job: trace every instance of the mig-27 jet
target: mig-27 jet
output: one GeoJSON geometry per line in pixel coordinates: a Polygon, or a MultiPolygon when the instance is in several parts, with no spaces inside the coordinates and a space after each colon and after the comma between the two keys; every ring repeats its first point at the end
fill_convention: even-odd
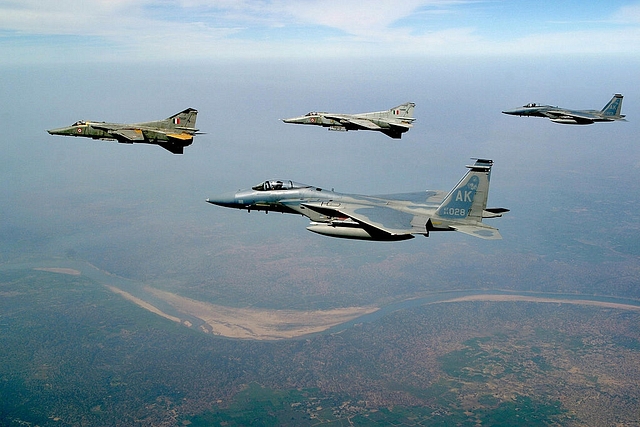
{"type": "Polygon", "coordinates": [[[342,238],[381,241],[396,241],[410,239],[417,235],[429,236],[432,231],[457,231],[485,239],[501,239],[498,230],[483,223],[482,219],[499,217],[510,210],[503,208],[486,208],[493,160],[477,159],[459,182],[450,192],[438,191],[426,191],[376,196],[368,196],[339,193],[287,180],[267,180],[249,189],[210,198],[206,202],[225,207],[259,211],[298,214],[308,217],[311,222],[307,230],[323,235],[342,238]]]}
{"type": "Polygon", "coordinates": [[[184,148],[192,144],[194,135],[199,132],[195,127],[197,114],[197,110],[189,108],[183,111],[163,120],[130,124],[126,124],[86,121],[79,121],[68,127],[48,130],[48,134],[57,135],[83,137],[104,140],[115,140],[119,142],[128,144],[139,143],[156,144],[175,154],[183,154],[184,148]]]}
{"type": "Polygon", "coordinates": [[[412,122],[414,121],[413,114],[415,103],[408,102],[385,111],[354,114],[350,114],[319,112],[311,112],[303,116],[286,119],[281,120],[286,123],[313,125],[323,126],[335,131],[362,130],[371,130],[381,132],[392,138],[398,139],[413,126],[412,122]]]}
{"type": "Polygon", "coordinates": [[[512,110],[503,111],[503,114],[523,116],[530,116],[548,118],[553,122],[563,124],[585,125],[592,124],[596,122],[607,122],[619,120],[624,120],[625,115],[620,115],[623,97],[621,94],[615,94],[613,97],[602,110],[573,110],[547,105],[543,105],[532,103],[526,105],[512,110]]]}

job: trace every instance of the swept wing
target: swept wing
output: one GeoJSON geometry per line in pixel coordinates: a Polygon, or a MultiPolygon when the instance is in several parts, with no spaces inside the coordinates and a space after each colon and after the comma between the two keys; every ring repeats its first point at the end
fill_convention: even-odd
{"type": "Polygon", "coordinates": [[[411,214],[387,206],[348,204],[340,204],[340,206],[331,207],[323,203],[308,203],[302,204],[307,208],[312,210],[327,217],[336,218],[340,221],[347,218],[364,227],[375,230],[376,234],[394,236],[405,236],[410,239],[412,234],[427,234],[426,223],[428,219],[425,217],[423,221],[411,214]]]}
{"type": "MultiPolygon", "coordinates": [[[[324,117],[341,123],[343,125],[352,125],[361,129],[374,130],[381,130],[386,128],[380,126],[369,119],[351,116],[331,115],[325,115],[324,117]]],[[[413,127],[412,123],[402,121],[394,120],[376,119],[377,121],[385,124],[389,127],[398,127],[398,130],[406,131],[413,127]]]]}
{"type": "Polygon", "coordinates": [[[116,137],[123,138],[129,141],[143,141],[144,137],[143,132],[139,129],[122,129],[110,130],[107,128],[106,130],[116,137]]]}
{"type": "MultiPolygon", "coordinates": [[[[298,204],[309,210],[305,211],[296,210],[314,221],[325,221],[332,218],[335,226],[344,226],[346,221],[352,221],[356,224],[368,230],[370,235],[383,236],[388,236],[387,240],[397,240],[408,239],[417,233],[428,236],[430,231],[437,230],[446,230],[457,231],[480,238],[493,240],[502,238],[498,230],[480,222],[468,223],[439,219],[428,215],[412,214],[387,205],[368,205],[354,203],[322,202],[306,202],[298,204]]],[[[483,212],[483,218],[493,218],[502,216],[506,209],[488,209],[483,212]]]]}
{"type": "Polygon", "coordinates": [[[558,109],[560,110],[549,110],[540,112],[543,116],[547,117],[552,120],[572,120],[577,123],[584,124],[591,124],[595,122],[595,120],[603,118],[600,116],[595,114],[591,114],[585,111],[578,111],[564,110],[558,109]]]}

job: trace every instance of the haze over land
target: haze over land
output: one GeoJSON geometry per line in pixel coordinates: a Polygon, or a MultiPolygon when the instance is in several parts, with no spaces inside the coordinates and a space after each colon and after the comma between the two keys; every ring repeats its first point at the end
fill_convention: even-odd
{"type": "MultiPolygon", "coordinates": [[[[208,5],[201,2],[176,2],[172,14],[159,2],[124,2],[83,5],[87,20],[68,21],[74,2],[64,10],[50,2],[0,5],[0,51],[6,59],[0,67],[0,107],[4,121],[0,162],[0,341],[2,366],[1,422],[48,422],[66,412],[65,423],[107,425],[121,413],[134,414],[148,424],[173,425],[210,410],[236,416],[235,397],[259,402],[251,382],[279,394],[285,408],[317,408],[317,398],[338,418],[382,416],[381,408],[397,405],[427,422],[440,413],[486,423],[506,407],[537,408],[556,422],[577,425],[612,424],[611,410],[623,424],[637,418],[640,393],[636,384],[640,318],[635,310],[549,303],[466,301],[406,308],[340,331],[299,340],[263,342],[228,340],[188,329],[199,318],[246,327],[243,338],[297,325],[294,335],[311,330],[310,313],[357,313],[442,291],[467,290],[561,293],[556,299],[613,297],[640,300],[640,135],[638,3],[629,2],[587,2],[588,8],[544,2],[535,8],[510,2],[404,2],[402,9],[380,6],[360,20],[343,21],[337,13],[311,15],[289,2],[208,5]],[[503,241],[485,241],[457,233],[434,233],[429,237],[394,243],[347,241],[307,233],[305,217],[229,210],[204,203],[207,196],[249,187],[270,178],[293,180],[343,192],[378,194],[453,188],[473,156],[494,159],[488,206],[512,209],[502,218],[485,221],[501,230],[503,241]],[[203,131],[181,157],[154,146],[49,136],[45,131],[84,119],[131,123],[164,118],[188,107],[199,109],[197,126],[203,131]],[[330,132],[321,128],[285,125],[279,120],[314,110],[353,113],[386,109],[407,101],[416,102],[415,126],[398,141],[372,132],[330,132]],[[533,102],[583,109],[601,109],[614,93],[623,93],[626,122],[564,127],[542,119],[505,116],[500,111],[533,102]],[[271,330],[259,321],[248,324],[246,314],[281,315],[271,330]],[[35,401],[42,419],[27,419],[29,403],[35,401]],[[114,282],[98,280],[88,262],[114,282]],[[300,397],[290,390],[316,390],[300,397]],[[229,313],[222,321],[208,316],[229,313]]],[[[311,415],[331,420],[314,409],[311,415]]]]}
{"type": "Polygon", "coordinates": [[[433,288],[507,286],[502,277],[514,277],[531,289],[596,292],[588,278],[578,280],[581,274],[597,276],[598,293],[614,293],[618,275],[632,278],[638,254],[638,158],[635,73],[637,63],[627,58],[564,60],[543,57],[527,61],[466,58],[415,60],[394,64],[354,61],[323,61],[307,66],[290,61],[195,65],[171,72],[149,65],[118,69],[99,66],[16,68],[6,70],[7,122],[3,175],[3,261],[44,256],[73,256],[119,275],[223,304],[310,308],[342,305],[341,297],[354,294],[366,304],[381,298],[433,288]],[[307,221],[302,217],[233,211],[205,204],[208,195],[248,187],[269,178],[285,178],[347,192],[379,194],[427,189],[450,189],[463,173],[470,156],[495,159],[488,205],[511,208],[505,217],[486,221],[502,230],[503,241],[487,242],[454,233],[440,233],[406,242],[383,244],[320,238],[304,230],[307,221]],[[88,118],[116,121],[137,121],[164,117],[189,106],[199,108],[198,126],[205,132],[180,157],[154,147],[48,136],[44,129],[88,118]],[[337,133],[319,129],[284,125],[277,119],[313,109],[361,111],[409,100],[416,102],[416,126],[399,141],[366,132],[337,133]],[[618,91],[626,95],[623,111],[630,121],[583,126],[560,126],[541,119],[501,116],[501,108],[533,99],[560,100],[568,106],[597,107],[618,91]],[[595,91],[593,81],[608,81],[614,63],[615,89],[595,91]],[[559,76],[576,76],[554,85],[559,76]],[[576,275],[557,271],[562,264],[576,275]],[[29,126],[20,122],[28,111],[29,126]],[[364,283],[371,293],[360,292],[364,283]]]}

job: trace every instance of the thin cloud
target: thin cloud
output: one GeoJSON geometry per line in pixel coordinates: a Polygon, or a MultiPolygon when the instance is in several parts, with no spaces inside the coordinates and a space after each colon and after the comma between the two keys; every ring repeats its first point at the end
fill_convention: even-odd
{"type": "Polygon", "coordinates": [[[314,2],[313,6],[305,2],[295,2],[286,4],[282,9],[296,21],[314,25],[322,25],[341,30],[348,34],[359,35],[375,34],[387,29],[398,20],[408,16],[429,2],[419,1],[407,1],[401,2],[393,1],[380,1],[363,6],[362,1],[344,0],[322,0],[314,2]]]}
{"type": "Polygon", "coordinates": [[[627,6],[622,6],[619,10],[612,14],[611,19],[614,22],[622,24],[631,24],[635,25],[640,24],[640,5],[629,5],[627,6]]]}
{"type": "MultiPolygon", "coordinates": [[[[492,3],[480,2],[412,0],[401,2],[385,0],[364,6],[360,0],[273,1],[197,0],[59,0],[42,0],[0,1],[0,54],[15,61],[48,60],[82,47],[96,47],[81,57],[85,60],[112,60],[116,58],[159,59],[167,57],[189,59],[228,57],[381,56],[399,55],[514,54],[619,53],[639,53],[640,5],[626,6],[614,11],[594,28],[591,21],[571,21],[571,31],[540,30],[528,22],[529,33],[524,34],[510,16],[501,16],[494,21],[464,21],[459,17],[472,14],[492,3]]],[[[546,23],[553,21],[541,15],[546,23]]]]}

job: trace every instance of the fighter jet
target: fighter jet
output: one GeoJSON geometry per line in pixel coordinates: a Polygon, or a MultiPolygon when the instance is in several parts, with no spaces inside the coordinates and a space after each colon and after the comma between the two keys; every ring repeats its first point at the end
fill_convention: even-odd
{"type": "Polygon", "coordinates": [[[621,94],[616,94],[601,111],[593,110],[572,110],[546,105],[531,103],[519,108],[502,112],[509,115],[528,116],[543,117],[548,118],[553,122],[563,124],[586,125],[598,122],[608,122],[618,120],[624,120],[625,116],[620,114],[623,97],[621,94]]]}
{"type": "Polygon", "coordinates": [[[499,217],[510,210],[503,208],[486,208],[489,186],[492,160],[478,159],[473,165],[466,166],[469,170],[450,192],[438,191],[426,191],[376,196],[345,194],[287,180],[267,180],[249,189],[210,198],[206,202],[225,207],[260,211],[299,214],[307,217],[312,221],[306,230],[323,235],[351,239],[382,241],[397,241],[410,239],[417,235],[429,236],[432,231],[457,231],[485,239],[501,239],[498,229],[483,224],[482,219],[499,217]]]}
{"type": "Polygon", "coordinates": [[[413,114],[415,103],[408,102],[385,111],[354,114],[328,113],[326,112],[310,112],[304,116],[286,119],[281,120],[286,123],[316,125],[327,127],[331,130],[336,131],[361,130],[372,130],[381,132],[392,138],[398,139],[413,126],[412,123],[414,121],[413,114]]]}
{"type": "Polygon", "coordinates": [[[189,108],[164,120],[130,124],[124,124],[88,121],[79,121],[68,127],[48,130],[47,132],[52,135],[77,136],[103,140],[115,140],[119,142],[128,144],[139,143],[156,144],[175,154],[183,154],[184,147],[192,145],[194,135],[199,131],[195,127],[197,110],[189,108]]]}

